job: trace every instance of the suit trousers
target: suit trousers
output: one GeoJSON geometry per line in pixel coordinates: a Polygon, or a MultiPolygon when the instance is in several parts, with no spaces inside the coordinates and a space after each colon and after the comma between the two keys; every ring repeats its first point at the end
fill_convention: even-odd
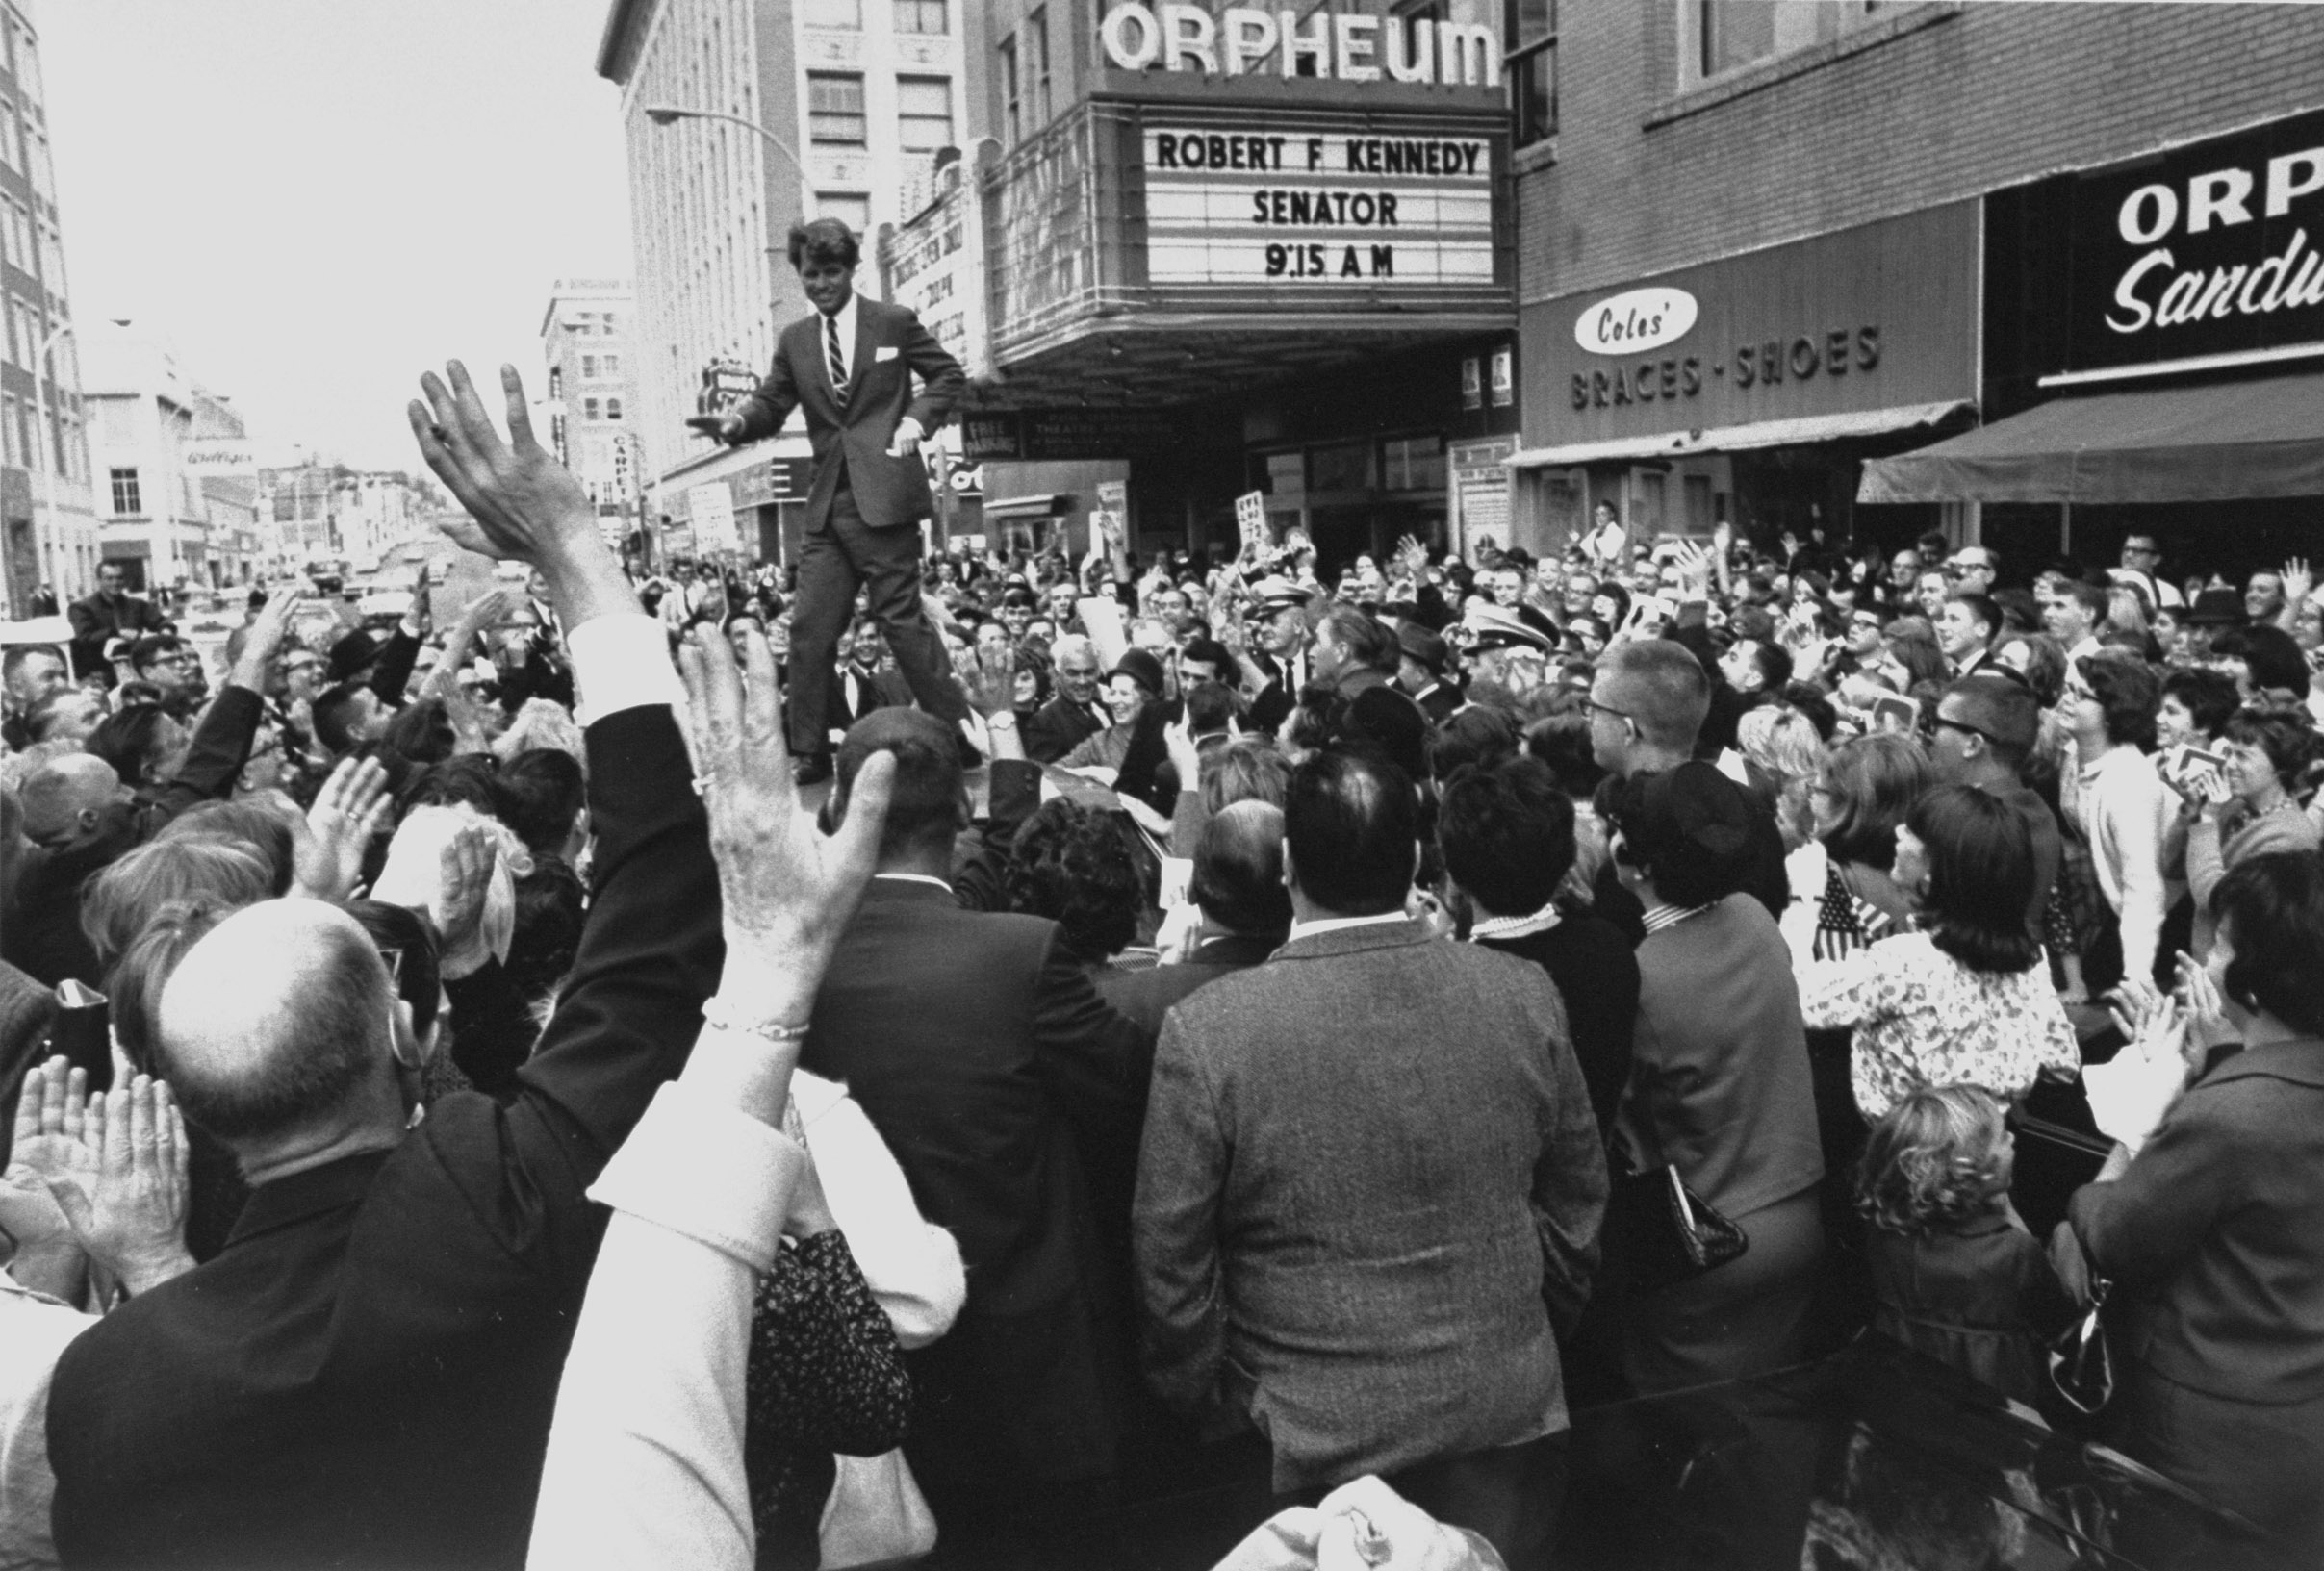
{"type": "Polygon", "coordinates": [[[879,621],[900,669],[920,707],[951,727],[968,713],[966,698],[952,676],[941,640],[925,616],[920,590],[920,532],[913,526],[874,529],[862,520],[844,469],[844,457],[834,451],[830,461],[843,466],[828,518],[818,526],[811,522],[803,541],[799,570],[799,597],[791,633],[793,684],[788,697],[788,742],[795,757],[829,752],[828,729],[836,641],[852,617],[858,587],[867,592],[867,614],[879,621]]]}

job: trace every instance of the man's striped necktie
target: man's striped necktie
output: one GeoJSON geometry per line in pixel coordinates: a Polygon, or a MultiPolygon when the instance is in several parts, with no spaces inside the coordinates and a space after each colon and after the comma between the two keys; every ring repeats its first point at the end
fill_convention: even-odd
{"type": "Polygon", "coordinates": [[[849,389],[846,363],[841,347],[835,316],[825,315],[827,369],[834,395],[842,404],[846,401],[849,389]]]}

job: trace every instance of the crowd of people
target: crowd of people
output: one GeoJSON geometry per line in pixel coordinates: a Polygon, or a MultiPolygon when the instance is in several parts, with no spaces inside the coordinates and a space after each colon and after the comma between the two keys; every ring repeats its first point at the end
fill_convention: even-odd
{"type": "Polygon", "coordinates": [[[457,368],[413,409],[421,452],[466,508],[459,544],[530,570],[529,591],[313,639],[295,587],[256,603],[216,675],[114,582],[84,646],[9,649],[0,838],[0,1067],[16,1099],[0,1210],[12,1347],[0,1406],[0,1558],[13,1564],[401,1565],[1067,1563],[1091,1520],[1198,1492],[1235,1500],[1254,1533],[1227,1564],[1545,1565],[1555,1542],[1574,1411],[1789,1368],[1860,1336],[1887,1337],[2051,1414],[2043,1349],[2102,1301],[2118,1377],[2092,1432],[2256,1530],[2125,1521],[2123,1548],[2159,1564],[2311,1563],[2324,1549],[2323,600],[2306,569],[2172,582],[2142,535],[2111,566],[2014,562],[1931,538],[1884,561],[1786,537],[1632,544],[1609,517],[1561,555],[1400,546],[1330,574],[1307,541],[1140,563],[1105,532],[1080,560],[1030,541],[930,563],[922,591],[965,720],[919,704],[866,613],[815,681],[833,752],[828,797],[803,798],[780,571],[626,572],[577,487],[533,441],[512,372],[505,442],[457,368]],[[2020,1217],[2013,1131],[2030,1108],[2081,1107],[2115,1145],[2040,1237],[2020,1217]]]}

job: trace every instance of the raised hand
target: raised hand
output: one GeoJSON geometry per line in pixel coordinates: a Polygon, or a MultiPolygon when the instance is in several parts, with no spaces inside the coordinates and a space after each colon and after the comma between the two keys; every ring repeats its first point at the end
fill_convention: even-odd
{"type": "Polygon", "coordinates": [[[2304,558],[2292,558],[2286,561],[2282,570],[2283,591],[2286,607],[2296,612],[2306,602],[2314,588],[2315,580],[2308,560],[2304,558]]]}
{"type": "Polygon", "coordinates": [[[721,997],[747,985],[757,1018],[804,1021],[830,953],[870,879],[894,773],[894,756],[883,752],[869,758],[853,781],[841,826],[827,837],[799,800],[784,736],[775,661],[763,634],[746,629],[747,686],[726,639],[714,634],[693,636],[678,648],[699,773],[720,880],[728,958],[721,997]]]}
{"type": "Polygon", "coordinates": [[[535,439],[521,378],[512,365],[501,367],[509,439],[501,440],[463,365],[455,360],[447,366],[448,385],[430,371],[421,379],[425,401],[412,400],[406,411],[424,460],[467,511],[468,518],[446,526],[456,542],[469,549],[550,570],[575,552],[605,549],[598,535],[595,509],[579,483],[535,439]]]}
{"type": "Polygon", "coordinates": [[[70,1164],[73,1148],[83,1142],[87,1081],[87,1071],[71,1067],[65,1057],[56,1054],[28,1072],[18,1102],[12,1142],[12,1164],[26,1166],[44,1179],[64,1173],[70,1164]]]}
{"type": "Polygon", "coordinates": [[[440,935],[443,975],[454,980],[473,973],[490,955],[482,941],[482,925],[498,853],[492,830],[480,824],[470,824],[456,830],[440,849],[439,876],[426,912],[440,935]]]}
{"type": "Polygon", "coordinates": [[[251,623],[239,655],[227,676],[227,683],[264,694],[268,671],[287,636],[294,612],[304,594],[303,587],[286,586],[272,590],[260,613],[251,623]]]}
{"type": "Polygon", "coordinates": [[[376,759],[343,759],[320,788],[307,816],[294,824],[294,894],[337,903],[351,897],[359,881],[366,851],[381,827],[392,804],[387,795],[387,774],[376,759]]]}
{"type": "Polygon", "coordinates": [[[1015,669],[1013,656],[978,648],[971,653],[960,675],[960,680],[972,708],[983,718],[1013,710],[1015,669]]]}
{"type": "Polygon", "coordinates": [[[193,1266],[183,1238],[189,1193],[188,1143],[182,1119],[166,1083],[142,1075],[89,1102],[84,1138],[75,1148],[68,1173],[49,1179],[50,1190],[89,1258],[113,1272],[134,1293],[144,1291],[193,1266]]]}
{"type": "Polygon", "coordinates": [[[1181,792],[1199,790],[1201,770],[1199,750],[1191,735],[1188,722],[1182,718],[1165,725],[1163,735],[1168,757],[1175,770],[1181,792]]]}

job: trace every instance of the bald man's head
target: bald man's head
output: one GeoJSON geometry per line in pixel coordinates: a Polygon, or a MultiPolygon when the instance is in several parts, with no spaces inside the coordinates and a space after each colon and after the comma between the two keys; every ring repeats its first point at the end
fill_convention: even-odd
{"type": "Polygon", "coordinates": [[[75,752],[57,757],[28,775],[21,789],[25,833],[35,844],[54,848],[84,839],[99,827],[107,808],[126,800],[129,795],[112,767],[92,754],[75,752]]]}
{"type": "Polygon", "coordinates": [[[364,929],[343,911],[319,901],[276,899],[236,911],[195,937],[166,976],[147,975],[140,991],[153,1001],[155,1072],[168,1079],[190,1120],[231,1145],[263,1147],[376,1119],[397,1120],[391,989],[384,964],[364,929]]]}

